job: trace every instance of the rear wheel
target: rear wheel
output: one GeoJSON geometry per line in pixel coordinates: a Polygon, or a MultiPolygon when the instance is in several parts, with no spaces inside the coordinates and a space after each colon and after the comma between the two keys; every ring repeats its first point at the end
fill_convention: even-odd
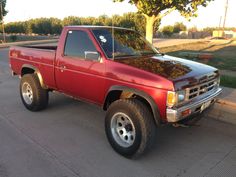
{"type": "Polygon", "coordinates": [[[24,105],[28,110],[33,111],[39,111],[46,108],[48,104],[48,92],[47,90],[42,88],[41,86],[38,78],[37,75],[33,74],[27,74],[23,76],[20,83],[20,93],[22,101],[24,105]]]}
{"type": "Polygon", "coordinates": [[[115,151],[124,156],[129,158],[136,157],[144,153],[151,145],[154,141],[156,127],[155,126],[152,115],[146,106],[139,101],[134,99],[126,99],[124,100],[118,100],[111,104],[107,112],[105,120],[105,128],[107,137],[111,145],[115,151]]]}

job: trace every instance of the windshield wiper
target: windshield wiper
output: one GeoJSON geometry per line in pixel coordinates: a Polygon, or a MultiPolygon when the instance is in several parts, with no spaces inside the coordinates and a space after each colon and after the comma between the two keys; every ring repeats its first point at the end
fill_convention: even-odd
{"type": "Polygon", "coordinates": [[[150,52],[145,52],[141,53],[143,56],[148,55],[160,55],[164,56],[165,54],[164,53],[160,53],[150,52]]]}
{"type": "Polygon", "coordinates": [[[146,55],[155,55],[159,53],[153,52],[141,52],[140,51],[141,55],[145,56],[146,55]]]}

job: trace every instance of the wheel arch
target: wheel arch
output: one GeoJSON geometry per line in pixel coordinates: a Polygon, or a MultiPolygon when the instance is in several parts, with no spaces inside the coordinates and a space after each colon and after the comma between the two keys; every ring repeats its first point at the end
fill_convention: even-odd
{"type": "Polygon", "coordinates": [[[110,104],[115,101],[119,99],[128,98],[132,98],[132,97],[136,98],[145,104],[150,110],[153,116],[156,125],[159,125],[161,122],[160,115],[158,107],[152,97],[148,94],[140,90],[133,88],[132,88],[125,86],[112,86],[107,93],[103,106],[103,110],[107,110],[110,104]]]}
{"type": "Polygon", "coordinates": [[[39,69],[32,65],[28,64],[24,64],[21,69],[21,77],[26,74],[36,74],[39,80],[40,84],[42,88],[47,89],[47,87],[44,83],[43,78],[39,70],[39,69]]]}

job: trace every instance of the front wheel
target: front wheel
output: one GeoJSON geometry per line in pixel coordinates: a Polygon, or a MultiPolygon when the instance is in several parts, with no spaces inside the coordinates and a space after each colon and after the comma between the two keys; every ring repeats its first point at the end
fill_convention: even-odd
{"type": "Polygon", "coordinates": [[[22,101],[24,105],[28,110],[33,111],[39,111],[46,108],[48,104],[48,92],[47,90],[42,88],[41,86],[38,78],[37,75],[33,74],[26,74],[21,78],[20,87],[20,93],[22,101]]]}
{"type": "Polygon", "coordinates": [[[118,100],[111,104],[107,112],[105,120],[105,128],[107,137],[111,145],[115,151],[124,156],[129,158],[136,157],[142,154],[150,147],[154,140],[156,127],[155,126],[152,115],[147,107],[141,102],[135,99],[125,99],[123,100],[118,100]]]}

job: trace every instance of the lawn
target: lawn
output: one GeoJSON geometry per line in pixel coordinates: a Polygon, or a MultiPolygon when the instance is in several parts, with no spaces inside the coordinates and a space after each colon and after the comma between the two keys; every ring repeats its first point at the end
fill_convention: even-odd
{"type": "Polygon", "coordinates": [[[229,76],[223,75],[221,77],[221,85],[225,87],[236,88],[236,77],[229,76]]]}

